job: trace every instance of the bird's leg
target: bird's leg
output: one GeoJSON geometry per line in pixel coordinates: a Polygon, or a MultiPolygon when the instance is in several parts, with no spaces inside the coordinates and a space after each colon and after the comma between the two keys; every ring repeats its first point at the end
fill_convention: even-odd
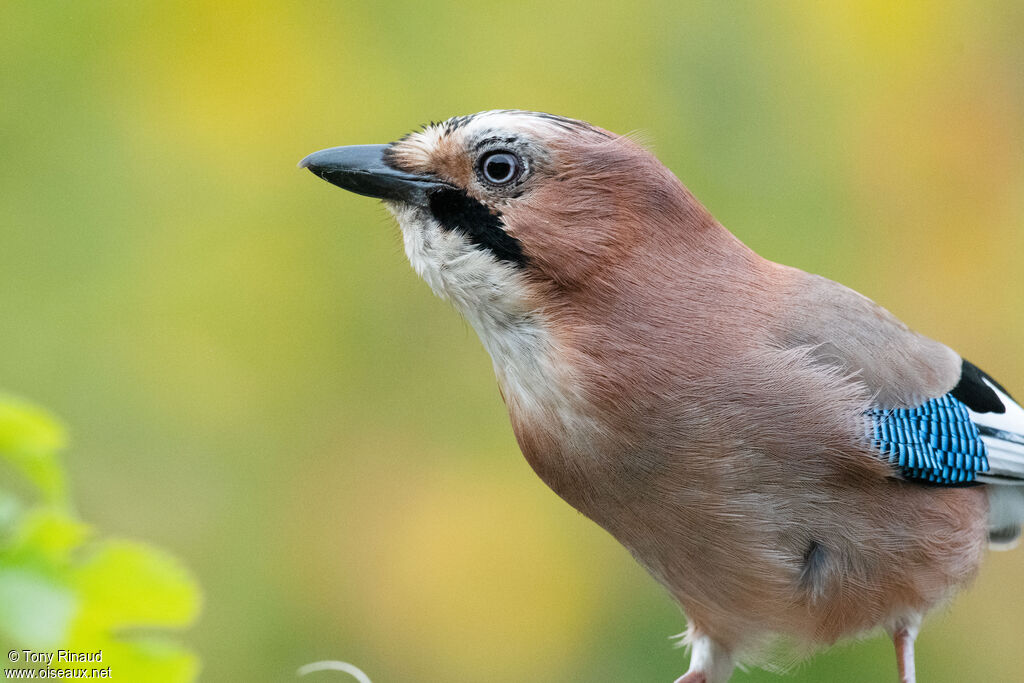
{"type": "Polygon", "coordinates": [[[914,637],[907,628],[899,628],[893,634],[893,638],[895,646],[900,683],[916,683],[914,655],[914,637]]]}
{"type": "Polygon", "coordinates": [[[689,671],[684,675],[674,683],[723,683],[728,680],[735,665],[728,651],[705,635],[695,631],[690,635],[691,649],[691,657],[689,671]]]}
{"type": "Polygon", "coordinates": [[[919,631],[921,620],[920,615],[900,620],[890,631],[895,647],[900,683],[916,683],[914,652],[914,644],[919,631]]]}

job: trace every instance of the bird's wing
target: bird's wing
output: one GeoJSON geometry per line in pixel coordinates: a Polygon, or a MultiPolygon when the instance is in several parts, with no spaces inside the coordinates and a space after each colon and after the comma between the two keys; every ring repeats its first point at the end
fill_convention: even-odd
{"type": "Polygon", "coordinates": [[[968,361],[962,361],[961,379],[950,392],[912,408],[883,409],[875,408],[869,411],[874,445],[906,478],[935,484],[952,485],[979,482],[998,484],[1024,484],[1024,411],[995,380],[968,361]]]}
{"type": "Polygon", "coordinates": [[[870,437],[881,455],[909,479],[943,485],[978,483],[1024,484],[1024,411],[995,380],[942,344],[914,332],[879,305],[852,290],[822,277],[790,270],[786,313],[779,317],[776,332],[783,345],[812,347],[817,360],[858,378],[874,398],[868,413],[870,437]]]}

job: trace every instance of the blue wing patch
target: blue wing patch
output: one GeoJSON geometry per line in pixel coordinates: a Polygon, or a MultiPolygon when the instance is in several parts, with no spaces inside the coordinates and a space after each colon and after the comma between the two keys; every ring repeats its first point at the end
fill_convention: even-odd
{"type": "Polygon", "coordinates": [[[967,484],[975,481],[976,475],[989,471],[986,448],[965,404],[948,394],[912,409],[874,410],[868,411],[874,445],[891,464],[899,468],[905,478],[943,485],[967,484]]]}

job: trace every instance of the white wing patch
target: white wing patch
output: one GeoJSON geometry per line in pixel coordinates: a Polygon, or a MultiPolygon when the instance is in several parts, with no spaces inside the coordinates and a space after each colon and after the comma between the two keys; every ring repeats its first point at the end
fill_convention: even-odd
{"type": "Polygon", "coordinates": [[[979,481],[994,484],[1009,484],[1024,485],[1024,409],[990,381],[983,377],[985,384],[993,390],[1006,408],[1004,413],[985,412],[979,413],[969,410],[970,417],[978,428],[982,439],[986,446],[987,456],[990,468],[988,473],[978,476],[979,481]]]}

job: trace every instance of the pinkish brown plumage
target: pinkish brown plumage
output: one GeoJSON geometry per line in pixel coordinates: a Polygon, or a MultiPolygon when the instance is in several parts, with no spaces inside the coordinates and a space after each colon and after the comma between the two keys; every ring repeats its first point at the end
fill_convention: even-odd
{"type": "Polygon", "coordinates": [[[401,226],[408,256],[417,272],[472,323],[490,353],[520,448],[535,471],[557,494],[611,533],[683,605],[694,652],[686,682],[726,680],[738,658],[753,655],[778,636],[810,649],[882,626],[895,637],[902,680],[913,680],[913,641],[923,615],[947,600],[975,576],[989,537],[1012,541],[1024,516],[1024,445],[989,433],[1024,433],[1024,413],[996,383],[946,347],[914,332],[872,301],[832,281],[762,259],[721,226],[655,157],[628,139],[571,119],[515,111],[482,113],[427,127],[385,148],[337,148],[312,155],[302,164],[336,185],[385,199],[401,226]]]}

